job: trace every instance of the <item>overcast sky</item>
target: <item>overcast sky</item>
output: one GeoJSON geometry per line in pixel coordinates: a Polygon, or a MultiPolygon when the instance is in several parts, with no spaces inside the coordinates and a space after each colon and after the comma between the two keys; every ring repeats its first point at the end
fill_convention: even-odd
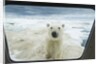
{"type": "Polygon", "coordinates": [[[36,15],[40,16],[44,16],[57,15],[62,15],[65,17],[63,18],[70,19],[68,18],[72,19],[70,18],[77,19],[83,19],[87,20],[85,19],[90,20],[92,19],[93,21],[94,17],[94,10],[90,9],[82,8],[69,8],[65,7],[67,8],[63,7],[49,7],[35,6],[27,6],[13,5],[8,5],[7,7],[6,5],[6,9],[7,15],[19,16],[18,17],[25,15],[23,16],[38,16],[36,15]]]}

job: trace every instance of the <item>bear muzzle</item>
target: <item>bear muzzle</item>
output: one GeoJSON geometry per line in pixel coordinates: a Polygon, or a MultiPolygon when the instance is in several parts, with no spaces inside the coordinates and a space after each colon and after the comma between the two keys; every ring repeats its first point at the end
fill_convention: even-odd
{"type": "Polygon", "coordinates": [[[51,33],[53,34],[51,34],[53,38],[57,38],[58,37],[58,33],[55,31],[53,32],[51,33]]]}

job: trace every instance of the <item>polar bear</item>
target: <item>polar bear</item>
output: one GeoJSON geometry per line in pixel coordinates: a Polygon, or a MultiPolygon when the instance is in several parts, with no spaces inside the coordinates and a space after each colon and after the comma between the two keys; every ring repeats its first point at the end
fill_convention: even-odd
{"type": "Polygon", "coordinates": [[[61,47],[63,34],[63,29],[65,25],[63,23],[62,25],[58,24],[47,24],[48,29],[47,32],[47,56],[46,54],[47,59],[58,59],[62,57],[60,57],[61,51],[61,47]]]}
{"type": "Polygon", "coordinates": [[[82,44],[77,44],[75,43],[80,41],[75,41],[75,40],[71,38],[69,34],[65,33],[64,32],[65,25],[63,24],[51,23],[53,24],[47,24],[47,38],[46,36],[47,40],[46,38],[47,44],[47,53],[46,58],[51,60],[52,58],[52,60],[57,59],[73,59],[80,58],[82,55],[84,49],[85,48],[80,45],[82,44]]]}

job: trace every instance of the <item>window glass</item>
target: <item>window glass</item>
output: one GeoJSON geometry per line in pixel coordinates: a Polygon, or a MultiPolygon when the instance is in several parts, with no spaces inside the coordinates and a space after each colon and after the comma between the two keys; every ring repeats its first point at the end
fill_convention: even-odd
{"type": "Polygon", "coordinates": [[[5,18],[6,18],[4,22],[4,28],[6,33],[8,48],[10,56],[11,59],[15,61],[32,61],[45,60],[49,60],[66,59],[77,59],[81,57],[85,49],[85,46],[86,44],[91,30],[94,20],[95,13],[94,10],[86,8],[81,8],[63,7],[58,7],[40,6],[36,6],[18,5],[8,5],[6,6],[5,7],[5,18]]]}

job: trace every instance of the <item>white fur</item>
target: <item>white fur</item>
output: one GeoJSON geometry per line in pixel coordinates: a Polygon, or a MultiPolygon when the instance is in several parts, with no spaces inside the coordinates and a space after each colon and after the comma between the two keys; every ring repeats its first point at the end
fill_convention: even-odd
{"type": "Polygon", "coordinates": [[[64,26],[63,28],[61,24],[60,25],[58,24],[49,24],[48,28],[46,29],[48,30],[47,33],[47,40],[46,38],[47,44],[47,56],[46,54],[48,60],[49,59],[60,59],[61,57],[61,52],[62,40],[63,34],[63,30],[64,26]],[[58,37],[54,38],[52,35],[52,31],[53,33],[55,31],[58,35],[58,37]],[[51,28],[52,26],[52,30],[51,28]],[[60,29],[59,30],[59,28],[60,28],[60,29]]]}

